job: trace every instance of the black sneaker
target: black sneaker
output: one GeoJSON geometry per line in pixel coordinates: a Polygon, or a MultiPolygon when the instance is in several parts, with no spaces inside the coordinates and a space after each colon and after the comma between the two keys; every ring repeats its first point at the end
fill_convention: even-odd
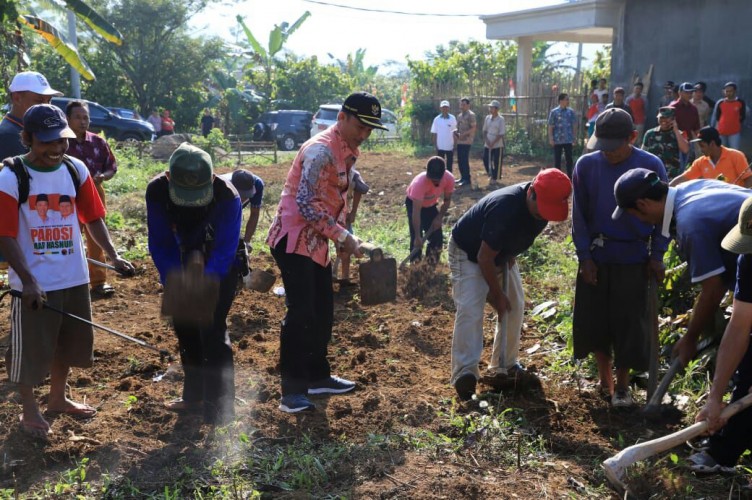
{"type": "Polygon", "coordinates": [[[464,401],[469,401],[475,393],[476,387],[476,377],[472,374],[466,374],[459,377],[456,381],[454,385],[457,392],[459,398],[464,401]]]}
{"type": "Polygon", "coordinates": [[[282,411],[288,413],[295,413],[303,411],[310,411],[315,410],[315,405],[303,394],[291,394],[282,397],[279,408],[282,411]]]}
{"type": "Polygon", "coordinates": [[[352,391],[356,386],[355,382],[350,381],[336,376],[331,376],[328,378],[310,383],[308,390],[308,394],[312,395],[319,394],[339,394],[352,391]]]}

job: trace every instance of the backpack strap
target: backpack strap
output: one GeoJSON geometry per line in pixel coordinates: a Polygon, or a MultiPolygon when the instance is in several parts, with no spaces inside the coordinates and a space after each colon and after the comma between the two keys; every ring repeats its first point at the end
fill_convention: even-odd
{"type": "Polygon", "coordinates": [[[24,166],[20,156],[4,159],[1,167],[11,169],[17,178],[18,184],[18,205],[19,207],[25,203],[28,199],[30,184],[30,175],[24,166]]]}
{"type": "Polygon", "coordinates": [[[81,181],[77,170],[72,161],[68,155],[63,155],[63,162],[67,169],[72,179],[74,185],[76,198],[78,198],[78,195],[80,188],[81,181]]]}
{"type": "MultiPolygon", "coordinates": [[[[23,205],[28,199],[30,188],[30,184],[31,176],[25,167],[20,156],[11,158],[7,158],[2,162],[2,166],[11,169],[16,176],[18,181],[18,206],[23,205]]],[[[80,178],[77,170],[70,158],[66,155],[63,155],[63,162],[67,169],[72,179],[75,189],[76,198],[80,188],[80,178]]]]}

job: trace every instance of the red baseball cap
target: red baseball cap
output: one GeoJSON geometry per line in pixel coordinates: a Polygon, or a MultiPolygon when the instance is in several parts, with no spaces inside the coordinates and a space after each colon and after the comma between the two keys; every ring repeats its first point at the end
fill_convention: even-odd
{"type": "Polygon", "coordinates": [[[553,168],[541,170],[533,181],[532,186],[535,192],[537,205],[540,216],[547,221],[563,221],[567,219],[569,208],[569,200],[572,190],[572,185],[570,179],[560,170],[553,168]]]}

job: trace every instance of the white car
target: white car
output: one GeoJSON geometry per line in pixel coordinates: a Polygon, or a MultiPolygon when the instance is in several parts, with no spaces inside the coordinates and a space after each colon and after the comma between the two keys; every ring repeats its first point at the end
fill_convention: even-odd
{"type": "MultiPolygon", "coordinates": [[[[342,106],[338,104],[325,104],[320,106],[313,118],[311,128],[311,137],[328,128],[336,122],[338,114],[342,106]]],[[[397,117],[392,111],[382,108],[382,114],[381,118],[382,122],[389,130],[374,129],[371,137],[379,139],[396,139],[400,138],[397,126],[397,117]]]]}

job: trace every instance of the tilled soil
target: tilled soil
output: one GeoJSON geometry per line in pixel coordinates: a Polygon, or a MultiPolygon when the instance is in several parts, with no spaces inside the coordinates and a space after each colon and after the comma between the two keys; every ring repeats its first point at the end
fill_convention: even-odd
{"type": "MultiPolygon", "coordinates": [[[[335,326],[329,353],[334,373],[358,382],[357,391],[348,395],[316,398],[317,412],[290,416],[279,411],[278,331],[285,310],[283,297],[244,290],[238,294],[227,321],[236,352],[237,419],[230,431],[248,435],[257,446],[295,441],[305,434],[318,443],[344,440],[356,447],[382,435],[403,436],[423,430],[436,434],[453,432],[438,414],[484,412],[478,401],[462,406],[450,402],[455,393],[448,383],[454,309],[446,264],[433,270],[419,265],[400,272],[398,298],[392,303],[369,307],[359,304],[357,287],[335,289],[335,326]]],[[[520,408],[527,435],[509,436],[509,450],[514,450],[520,439],[539,439],[548,459],[519,456],[510,463],[495,449],[486,450],[471,443],[450,453],[407,446],[385,447],[383,452],[351,453],[328,484],[317,489],[314,495],[341,494],[356,498],[523,498],[605,496],[599,463],[625,444],[662,435],[673,427],[665,423],[647,424],[634,412],[614,411],[594,394],[591,382],[549,369],[545,348],[528,355],[523,350],[542,340],[543,333],[526,328],[521,361],[539,373],[542,385],[539,389],[511,390],[485,401],[500,408],[520,408]]],[[[235,453],[195,417],[181,417],[164,409],[164,402],[181,395],[180,363],[164,364],[155,353],[100,331],[96,333],[94,367],[74,370],[69,380],[73,397],[98,408],[97,417],[83,422],[67,416],[49,416],[54,433],[48,443],[41,443],[21,433],[18,426],[19,401],[7,383],[0,385],[1,450],[0,488],[13,488],[21,495],[59,481],[59,474],[88,459],[86,480],[101,484],[128,479],[135,495],[161,492],[165,485],[175,484],[183,470],[235,453]]],[[[93,303],[94,320],[177,355],[177,342],[170,328],[159,316],[161,288],[152,262],[140,260],[138,276],[128,279],[110,277],[117,294],[93,303]]],[[[361,225],[404,217],[404,190],[410,179],[422,169],[426,162],[395,153],[364,153],[357,166],[372,188],[360,208],[361,225]]],[[[490,189],[485,181],[476,189],[460,188],[454,197],[450,223],[490,189]]],[[[511,162],[502,181],[505,185],[533,178],[541,165],[511,162]]],[[[265,179],[268,194],[280,190],[289,165],[275,165],[254,170],[265,179]]],[[[8,300],[0,304],[0,344],[7,346],[8,300]]],[[[276,269],[269,254],[257,251],[253,256],[254,267],[276,269]]],[[[493,314],[487,310],[485,365],[493,335],[493,314]]],[[[570,229],[567,222],[547,230],[548,237],[564,238],[570,229]]],[[[289,496],[270,482],[257,484],[268,496],[289,496]]],[[[265,232],[275,207],[267,207],[258,231],[265,232]]],[[[118,233],[119,244],[126,244],[130,236],[118,233]]],[[[666,486],[645,483],[643,491],[666,486]]],[[[483,169],[479,160],[473,158],[474,170],[483,169]]],[[[38,388],[43,403],[47,385],[38,388]]]]}

